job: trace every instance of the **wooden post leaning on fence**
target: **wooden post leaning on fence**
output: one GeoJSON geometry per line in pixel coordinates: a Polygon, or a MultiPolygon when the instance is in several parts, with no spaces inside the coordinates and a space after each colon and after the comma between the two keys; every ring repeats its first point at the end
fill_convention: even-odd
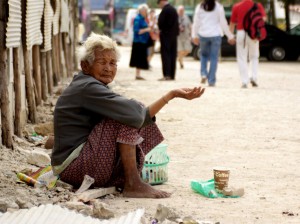
{"type": "Polygon", "coordinates": [[[59,32],[57,36],[57,40],[58,52],[59,65],[60,77],[61,79],[65,80],[67,75],[66,74],[65,63],[63,50],[62,45],[62,33],[59,32]]]}
{"type": "Polygon", "coordinates": [[[53,78],[52,63],[51,59],[52,55],[51,51],[47,51],[46,54],[46,60],[47,76],[48,88],[48,92],[51,96],[53,93],[53,78]]]}
{"type": "Polygon", "coordinates": [[[39,105],[41,104],[41,85],[40,60],[40,53],[39,55],[40,48],[38,45],[34,45],[32,49],[32,58],[33,70],[33,74],[36,90],[37,93],[35,97],[36,97],[36,104],[39,105]]]}
{"type": "Polygon", "coordinates": [[[62,33],[62,42],[64,54],[65,61],[65,65],[67,72],[67,77],[71,77],[72,75],[72,67],[71,63],[72,61],[70,57],[70,46],[67,40],[68,40],[69,36],[68,38],[68,33],[62,33]]]}
{"type": "Polygon", "coordinates": [[[5,44],[5,33],[7,21],[8,11],[8,5],[6,0],[1,0],[3,1],[0,1],[0,32],[0,97],[1,113],[1,117],[2,129],[1,127],[2,139],[3,143],[6,147],[10,148],[13,146],[12,143],[12,121],[10,118],[10,114],[9,100],[8,85],[7,62],[7,50],[5,44]]]}
{"type": "Polygon", "coordinates": [[[47,77],[48,76],[46,68],[47,67],[46,64],[46,52],[42,52],[44,51],[40,52],[41,64],[41,78],[42,82],[41,83],[42,87],[41,92],[41,96],[44,102],[45,101],[47,100],[48,83],[47,85],[48,82],[47,77]]]}
{"type": "Polygon", "coordinates": [[[52,38],[52,60],[53,74],[53,82],[54,86],[57,86],[59,81],[60,81],[60,69],[58,51],[57,39],[58,35],[54,35],[52,38]]]}
{"type": "Polygon", "coordinates": [[[20,137],[22,136],[21,115],[21,83],[19,67],[19,48],[13,48],[13,62],[14,78],[14,82],[15,102],[15,109],[14,128],[14,134],[20,137]]]}
{"type": "MultiPolygon", "coordinates": [[[[51,39],[52,41],[52,48],[51,52],[52,56],[52,61],[53,79],[53,85],[56,86],[57,86],[59,81],[60,81],[59,61],[57,47],[57,39],[56,41],[57,34],[55,35],[53,35],[51,39]]],[[[50,2],[53,10],[55,14],[56,4],[56,0],[52,0],[50,2]]],[[[54,34],[54,23],[52,23],[52,34],[50,35],[54,34]]]]}
{"type": "MultiPolygon", "coordinates": [[[[30,62],[29,59],[31,51],[30,53],[30,51],[26,49],[26,43],[23,43],[23,55],[24,59],[25,75],[26,96],[28,104],[29,115],[29,119],[32,123],[36,123],[37,121],[36,110],[36,106],[34,92],[33,84],[32,79],[30,62]]],[[[22,36],[26,34],[24,33],[22,33],[22,36]]]]}
{"type": "Polygon", "coordinates": [[[37,121],[36,108],[35,98],[33,89],[33,85],[32,78],[30,62],[29,60],[31,53],[27,48],[26,43],[26,26],[25,22],[26,12],[26,0],[22,0],[22,38],[23,54],[25,71],[25,75],[26,95],[27,101],[28,103],[29,119],[32,123],[36,123],[37,121]]]}
{"type": "Polygon", "coordinates": [[[73,7],[75,6],[77,1],[75,0],[71,0],[69,4],[71,4],[72,13],[70,17],[73,21],[73,26],[74,26],[73,30],[73,34],[69,34],[72,35],[72,38],[71,38],[73,42],[71,42],[72,49],[71,52],[71,57],[73,61],[72,71],[77,71],[78,69],[78,64],[76,51],[76,47],[78,44],[78,27],[79,23],[78,12],[77,7],[73,7]]]}

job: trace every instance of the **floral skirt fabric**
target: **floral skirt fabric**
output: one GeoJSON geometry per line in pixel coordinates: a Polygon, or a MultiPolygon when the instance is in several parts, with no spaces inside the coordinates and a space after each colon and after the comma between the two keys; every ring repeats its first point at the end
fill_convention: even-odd
{"type": "Polygon", "coordinates": [[[109,187],[111,186],[122,187],[124,183],[124,174],[123,167],[118,147],[118,143],[130,144],[131,145],[136,145],[137,167],[140,173],[142,171],[145,155],[153,149],[157,145],[163,141],[163,136],[155,123],[139,129],[133,128],[110,119],[104,119],[103,121],[94,127],[87,140],[80,154],[60,175],[60,179],[72,185],[77,189],[81,184],[86,174],[95,179],[93,186],[96,187],[109,187]]]}

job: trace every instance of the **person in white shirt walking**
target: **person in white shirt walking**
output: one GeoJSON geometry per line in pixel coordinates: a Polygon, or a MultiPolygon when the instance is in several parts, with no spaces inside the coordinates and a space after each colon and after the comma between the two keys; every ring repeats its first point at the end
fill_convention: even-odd
{"type": "Polygon", "coordinates": [[[224,7],[218,2],[214,0],[204,0],[199,4],[197,5],[195,10],[192,29],[192,33],[193,43],[197,45],[200,43],[200,49],[201,67],[200,71],[201,75],[201,83],[204,84],[207,80],[209,86],[215,86],[216,82],[216,75],[218,59],[218,56],[222,40],[223,32],[224,32],[228,39],[229,44],[235,44],[235,39],[234,35],[230,32],[228,24],[225,17],[224,7]],[[208,61],[211,63],[208,70],[208,61]]]}

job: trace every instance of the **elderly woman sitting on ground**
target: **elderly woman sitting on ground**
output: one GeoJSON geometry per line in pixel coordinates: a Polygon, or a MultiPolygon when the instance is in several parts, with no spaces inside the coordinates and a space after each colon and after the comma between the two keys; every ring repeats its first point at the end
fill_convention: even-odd
{"type": "Polygon", "coordinates": [[[80,53],[81,66],[82,70],[76,75],[57,101],[54,114],[54,127],[55,141],[52,156],[52,165],[55,174],[59,175],[60,179],[78,188],[83,180],[85,175],[89,175],[95,179],[94,187],[106,187],[115,186],[122,189],[124,197],[150,198],[162,198],[169,197],[170,193],[158,190],[143,181],[140,176],[146,154],[164,139],[155,122],[155,114],[171,100],[177,97],[190,100],[201,96],[205,90],[200,87],[176,89],[171,90],[147,107],[133,99],[128,99],[110,90],[107,85],[114,80],[117,70],[117,65],[119,54],[116,43],[108,37],[103,35],[92,34],[86,41],[80,53]]]}

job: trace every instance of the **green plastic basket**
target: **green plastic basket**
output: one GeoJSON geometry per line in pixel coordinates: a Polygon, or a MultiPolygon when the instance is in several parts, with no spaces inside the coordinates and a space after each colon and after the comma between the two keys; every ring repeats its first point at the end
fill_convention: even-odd
{"type": "Polygon", "coordinates": [[[152,185],[161,184],[167,181],[168,179],[168,173],[167,166],[169,162],[169,157],[166,152],[167,148],[167,144],[159,144],[148,153],[145,158],[144,166],[142,172],[142,179],[146,182],[152,185]]]}

